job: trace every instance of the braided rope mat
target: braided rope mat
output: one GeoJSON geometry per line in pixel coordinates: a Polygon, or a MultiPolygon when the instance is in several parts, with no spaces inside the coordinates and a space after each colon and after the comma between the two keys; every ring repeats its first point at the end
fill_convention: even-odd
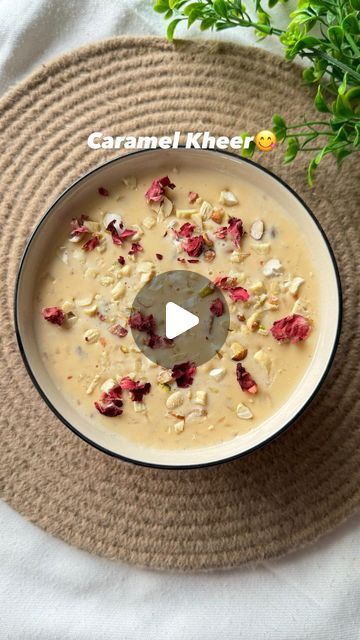
{"type": "Polygon", "coordinates": [[[7,94],[0,102],[0,189],[1,337],[0,380],[1,414],[0,485],[2,498],[34,523],[71,544],[100,555],[150,567],[186,570],[228,567],[278,556],[311,542],[350,516],[359,505],[360,447],[360,423],[356,403],[360,386],[359,339],[356,327],[359,294],[356,284],[356,259],[359,254],[360,169],[350,160],[339,173],[331,159],[325,159],[313,191],[306,186],[306,158],[284,168],[279,150],[258,159],[278,173],[302,195],[319,218],[337,254],[344,291],[344,325],[336,360],[323,388],[304,416],[272,444],[244,459],[204,470],[172,471],[139,468],[106,456],[81,441],[54,418],[30,383],[17,350],[12,317],[13,290],[19,257],[29,232],[53,198],[76,177],[118,152],[89,150],[86,143],[88,134],[97,130],[109,135],[165,135],[177,129],[184,131],[208,130],[215,135],[236,135],[245,129],[252,132],[269,126],[271,113],[280,112],[292,122],[312,113],[311,93],[301,86],[299,69],[258,50],[219,44],[178,43],[175,47],[158,38],[117,38],[75,51],[44,67],[7,94]]]}

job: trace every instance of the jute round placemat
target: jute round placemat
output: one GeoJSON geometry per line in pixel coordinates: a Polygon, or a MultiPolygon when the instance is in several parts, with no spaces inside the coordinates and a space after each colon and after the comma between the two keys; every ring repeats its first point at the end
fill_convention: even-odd
{"type": "Polygon", "coordinates": [[[141,468],[112,459],[85,444],[55,419],[34,390],[23,367],[16,344],[12,315],[13,291],[19,257],[29,231],[55,196],[76,177],[117,152],[91,151],[86,144],[88,133],[98,130],[111,135],[161,135],[181,131],[209,130],[215,135],[236,135],[245,129],[252,132],[269,126],[271,113],[280,112],[293,121],[312,111],[311,94],[301,86],[299,69],[256,49],[221,45],[178,43],[175,47],[158,38],[118,38],[75,51],[46,66],[5,96],[0,103],[1,285],[0,325],[2,352],[0,364],[1,404],[0,482],[2,495],[15,509],[52,534],[89,552],[146,566],[186,570],[233,566],[278,556],[314,540],[351,515],[359,504],[360,446],[358,391],[360,387],[357,270],[356,260],[359,255],[360,169],[350,160],[339,173],[332,161],[326,159],[313,191],[306,186],[306,158],[284,168],[280,150],[259,158],[297,189],[313,209],[330,237],[340,266],[344,295],[344,327],[335,363],[322,390],[304,416],[294,426],[269,446],[237,462],[202,470],[169,471],[141,468]]]}

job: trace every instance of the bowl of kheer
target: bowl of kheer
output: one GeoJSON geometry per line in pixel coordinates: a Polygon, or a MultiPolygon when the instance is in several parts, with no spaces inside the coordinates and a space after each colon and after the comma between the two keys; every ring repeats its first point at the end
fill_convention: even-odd
{"type": "Polygon", "coordinates": [[[31,235],[20,264],[16,288],[15,315],[17,335],[23,359],[36,388],[58,418],[81,438],[108,454],[140,464],[171,468],[199,467],[229,460],[247,454],[268,442],[292,424],[313,399],[329,369],[336,349],[341,323],[341,287],[333,250],[315,217],[299,197],[279,178],[253,162],[225,152],[179,148],[168,150],[157,149],[126,154],[94,169],[71,186],[53,203],[31,235]],[[198,326],[170,336],[164,322],[164,306],[187,308],[188,299],[194,317],[199,314],[198,326]]]}

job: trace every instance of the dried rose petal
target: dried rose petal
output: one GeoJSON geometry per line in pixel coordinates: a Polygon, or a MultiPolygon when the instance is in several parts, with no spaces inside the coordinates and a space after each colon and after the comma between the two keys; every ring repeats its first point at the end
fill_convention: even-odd
{"type": "Polygon", "coordinates": [[[176,185],[171,182],[168,176],[164,176],[163,178],[159,178],[154,180],[149,188],[145,194],[145,197],[148,202],[152,201],[153,202],[161,202],[165,195],[165,187],[170,187],[168,188],[174,189],[176,185]]]}
{"type": "Polygon", "coordinates": [[[127,376],[121,379],[120,384],[121,388],[130,392],[131,400],[138,402],[142,401],[144,395],[147,395],[150,391],[151,387],[151,383],[147,382],[142,384],[138,381],[133,380],[127,376]]]}
{"type": "Polygon", "coordinates": [[[129,326],[133,329],[135,329],[139,331],[143,331],[149,333],[154,333],[155,329],[155,320],[152,314],[144,317],[140,311],[134,311],[130,316],[128,320],[129,326]]]}
{"type": "Polygon", "coordinates": [[[96,402],[94,403],[96,408],[101,414],[106,416],[109,417],[116,417],[122,414],[123,411],[121,407],[123,403],[121,402],[123,401],[118,401],[116,404],[112,402],[112,403],[105,404],[107,403],[96,402]],[[118,405],[121,403],[121,406],[118,405]]]}
{"type": "Polygon", "coordinates": [[[198,193],[197,193],[193,191],[189,191],[188,196],[188,200],[190,204],[195,204],[193,203],[197,200],[198,196],[199,198],[198,193]]]}
{"type": "Polygon", "coordinates": [[[173,340],[166,337],[163,337],[158,335],[154,333],[149,334],[149,338],[145,340],[145,345],[149,347],[150,348],[162,348],[171,347],[173,344],[173,340]]]}
{"type": "Polygon", "coordinates": [[[242,301],[247,301],[250,296],[247,290],[240,286],[233,285],[231,279],[227,276],[217,276],[214,281],[214,285],[228,292],[230,297],[233,302],[242,301]]]}
{"type": "Polygon", "coordinates": [[[125,258],[123,256],[119,256],[118,259],[119,264],[123,266],[124,264],[125,266],[125,258]]]}
{"type": "Polygon", "coordinates": [[[202,236],[192,236],[194,237],[188,238],[182,243],[182,247],[187,254],[191,257],[198,257],[202,253],[204,246],[204,242],[202,236]]]}
{"type": "Polygon", "coordinates": [[[128,253],[129,255],[133,255],[135,254],[143,251],[143,248],[140,243],[136,242],[135,242],[131,244],[131,249],[128,253]]]}
{"type": "Polygon", "coordinates": [[[163,255],[159,253],[157,253],[155,254],[157,259],[161,261],[163,259],[163,255]]]}
{"type": "Polygon", "coordinates": [[[189,361],[184,363],[174,365],[172,369],[172,376],[176,381],[178,387],[182,388],[186,388],[190,386],[193,382],[193,377],[196,372],[196,366],[194,362],[189,361]]]}
{"type": "Polygon", "coordinates": [[[220,298],[216,298],[212,303],[210,307],[210,311],[214,316],[219,317],[223,315],[224,311],[224,306],[222,301],[220,298]]]}
{"type": "Polygon", "coordinates": [[[190,237],[195,229],[195,225],[189,222],[187,222],[182,225],[177,233],[178,236],[186,238],[190,237]]]}
{"type": "Polygon", "coordinates": [[[191,264],[196,264],[200,262],[200,260],[198,259],[188,259],[187,262],[191,264]]]}
{"type": "Polygon", "coordinates": [[[236,367],[236,374],[237,380],[242,390],[254,395],[258,390],[257,384],[249,373],[245,369],[239,361],[236,367]]]}
{"type": "Polygon", "coordinates": [[[86,242],[82,246],[82,248],[83,250],[88,252],[94,250],[96,246],[98,246],[100,242],[98,236],[94,235],[86,242]]]}
{"type": "Polygon", "coordinates": [[[229,295],[232,301],[235,302],[239,301],[239,300],[243,301],[247,301],[248,300],[250,296],[247,290],[240,286],[237,286],[233,287],[229,287],[228,289],[229,295]]]}
{"type": "Polygon", "coordinates": [[[217,276],[214,280],[214,285],[220,288],[225,289],[228,280],[228,276],[217,276]]]}
{"type": "Polygon", "coordinates": [[[95,406],[100,413],[108,417],[115,417],[122,414],[122,409],[123,403],[121,399],[122,389],[120,385],[114,385],[108,392],[104,392],[101,394],[99,402],[94,402],[95,406]]]}
{"type": "Polygon", "coordinates": [[[274,322],[270,330],[274,338],[281,342],[290,340],[293,344],[304,340],[309,336],[311,330],[311,326],[308,320],[304,317],[298,314],[292,314],[274,322]]]}
{"type": "Polygon", "coordinates": [[[110,333],[119,337],[124,337],[128,334],[128,330],[126,328],[119,324],[115,324],[109,327],[109,329],[110,333]]]}
{"type": "Polygon", "coordinates": [[[60,326],[64,323],[65,319],[65,316],[62,310],[58,307],[54,306],[54,307],[43,308],[41,313],[42,313],[44,319],[53,324],[59,325],[60,326]]]}
{"type": "Polygon", "coordinates": [[[222,239],[226,238],[228,230],[229,229],[225,226],[222,226],[214,232],[217,237],[221,239],[222,239]]]}
{"type": "Polygon", "coordinates": [[[177,261],[179,261],[180,263],[184,263],[186,262],[185,258],[179,257],[178,256],[177,261]]]}
{"type": "Polygon", "coordinates": [[[241,219],[238,219],[234,217],[230,217],[229,220],[228,230],[232,237],[234,243],[236,247],[240,247],[241,238],[242,238],[245,232],[244,233],[243,223],[241,219]]]}
{"type": "Polygon", "coordinates": [[[99,187],[98,189],[98,193],[102,196],[106,197],[109,196],[109,192],[106,188],[102,187],[99,187]]]}
{"type": "Polygon", "coordinates": [[[123,230],[119,233],[115,226],[115,221],[111,221],[107,227],[107,230],[110,231],[112,238],[114,244],[118,245],[122,245],[123,241],[131,237],[137,233],[136,230],[130,229],[125,229],[123,230]]]}

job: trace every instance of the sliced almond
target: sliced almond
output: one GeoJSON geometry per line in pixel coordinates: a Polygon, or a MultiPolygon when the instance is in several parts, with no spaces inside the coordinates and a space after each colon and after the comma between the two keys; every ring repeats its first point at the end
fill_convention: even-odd
{"type": "Polygon", "coordinates": [[[258,219],[254,221],[254,222],[251,226],[250,230],[250,234],[252,238],[256,240],[260,240],[262,238],[264,231],[264,222],[260,219],[258,219]]]}
{"type": "Polygon", "coordinates": [[[233,206],[239,203],[237,196],[233,193],[234,192],[227,190],[223,190],[225,191],[221,191],[219,200],[221,204],[223,204],[227,206],[233,206]]]}
{"type": "Polygon", "coordinates": [[[209,219],[213,211],[213,206],[208,201],[204,200],[201,205],[200,208],[200,214],[203,220],[205,220],[209,219]]]}
{"type": "Polygon", "coordinates": [[[247,420],[252,418],[253,416],[252,412],[250,410],[245,404],[241,403],[239,403],[236,409],[236,413],[238,418],[247,420]]]}
{"type": "Polygon", "coordinates": [[[259,349],[254,355],[254,359],[266,372],[269,376],[271,370],[272,362],[270,357],[263,349],[259,349]]]}
{"type": "Polygon", "coordinates": [[[214,379],[218,381],[219,381],[225,376],[226,370],[223,368],[213,368],[209,373],[210,376],[214,379]]]}
{"type": "Polygon", "coordinates": [[[246,347],[237,342],[233,342],[235,343],[232,343],[230,348],[232,353],[233,354],[231,359],[235,361],[239,361],[244,359],[247,355],[248,351],[246,347]]]}

